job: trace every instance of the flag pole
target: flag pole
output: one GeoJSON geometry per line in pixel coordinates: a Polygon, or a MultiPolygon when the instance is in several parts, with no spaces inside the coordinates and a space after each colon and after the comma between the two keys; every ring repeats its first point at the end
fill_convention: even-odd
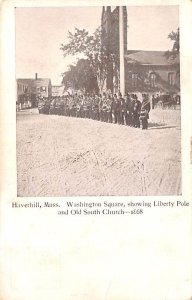
{"type": "Polygon", "coordinates": [[[125,50],[124,43],[124,23],[123,10],[123,6],[120,6],[119,9],[119,45],[120,63],[120,91],[123,97],[125,93],[125,69],[124,52],[124,48],[125,50]]]}

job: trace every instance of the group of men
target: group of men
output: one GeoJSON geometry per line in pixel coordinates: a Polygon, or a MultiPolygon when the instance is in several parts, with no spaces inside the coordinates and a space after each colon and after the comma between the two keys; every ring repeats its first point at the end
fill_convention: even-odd
{"type": "Polygon", "coordinates": [[[39,99],[38,104],[39,113],[61,115],[70,117],[85,118],[111,123],[126,125],[134,127],[140,127],[141,124],[143,129],[147,129],[148,125],[147,119],[149,118],[150,104],[149,97],[146,93],[142,95],[142,101],[139,100],[136,94],[127,94],[123,97],[119,94],[104,93],[103,95],[99,95],[91,94],[81,95],[75,94],[73,95],[69,94],[65,96],[47,98],[39,99]]]}

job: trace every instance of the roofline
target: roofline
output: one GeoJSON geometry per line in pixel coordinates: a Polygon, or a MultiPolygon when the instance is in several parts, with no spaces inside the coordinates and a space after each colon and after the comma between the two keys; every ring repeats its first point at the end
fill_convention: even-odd
{"type": "Polygon", "coordinates": [[[167,49],[165,50],[150,50],[136,49],[129,49],[125,51],[128,52],[130,51],[131,53],[132,51],[139,52],[165,52],[169,51],[167,49]]]}
{"type": "Polygon", "coordinates": [[[126,62],[129,64],[136,66],[161,66],[161,67],[165,66],[165,67],[169,66],[173,66],[180,65],[180,63],[178,62],[173,63],[171,64],[172,63],[164,64],[153,64],[147,63],[149,64],[144,63],[140,63],[134,62],[136,63],[126,62]]]}
{"type": "Polygon", "coordinates": [[[36,78],[38,79],[32,78],[16,78],[16,80],[31,80],[35,81],[42,80],[50,80],[51,82],[51,79],[49,78],[36,78]]]}

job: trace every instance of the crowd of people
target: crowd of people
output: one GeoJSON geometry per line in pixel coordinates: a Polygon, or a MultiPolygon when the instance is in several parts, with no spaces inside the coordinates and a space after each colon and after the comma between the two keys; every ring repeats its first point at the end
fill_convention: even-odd
{"type": "Polygon", "coordinates": [[[38,109],[40,114],[61,115],[70,117],[85,118],[111,123],[120,124],[144,129],[148,129],[148,123],[150,107],[150,102],[148,94],[142,94],[142,98],[141,102],[136,94],[127,94],[123,97],[119,94],[104,93],[103,95],[88,94],[84,95],[80,95],[76,94],[72,95],[70,94],[63,96],[54,97],[46,98],[38,98],[38,109]]]}

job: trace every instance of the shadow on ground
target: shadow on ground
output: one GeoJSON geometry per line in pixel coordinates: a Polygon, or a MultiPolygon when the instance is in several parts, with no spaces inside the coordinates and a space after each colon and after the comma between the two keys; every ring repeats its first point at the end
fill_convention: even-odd
{"type": "Polygon", "coordinates": [[[149,122],[148,129],[152,130],[153,129],[165,129],[172,128],[176,128],[176,126],[169,126],[165,123],[150,123],[149,122]]]}

